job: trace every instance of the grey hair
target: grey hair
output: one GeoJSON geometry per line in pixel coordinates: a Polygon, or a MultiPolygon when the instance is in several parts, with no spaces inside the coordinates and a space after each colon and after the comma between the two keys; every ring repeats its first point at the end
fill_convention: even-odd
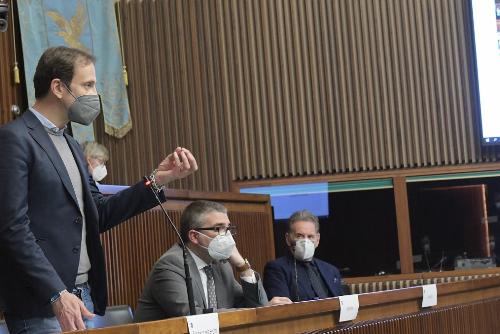
{"type": "Polygon", "coordinates": [[[82,145],[85,157],[88,158],[92,158],[101,159],[105,161],[106,163],[109,159],[109,152],[105,146],[94,141],[89,141],[91,142],[86,142],[82,145]]]}
{"type": "Polygon", "coordinates": [[[190,230],[193,230],[198,228],[203,227],[204,220],[204,216],[209,213],[214,212],[218,212],[222,213],[227,214],[227,209],[221,204],[214,202],[202,200],[192,202],[186,207],[181,216],[180,231],[182,240],[186,243],[190,240],[188,236],[190,230]]]}
{"type": "Polygon", "coordinates": [[[309,211],[307,210],[301,210],[293,213],[290,217],[288,221],[288,232],[291,232],[292,225],[296,222],[301,221],[306,221],[314,223],[316,231],[316,233],[319,233],[320,229],[319,221],[317,217],[309,211]]]}

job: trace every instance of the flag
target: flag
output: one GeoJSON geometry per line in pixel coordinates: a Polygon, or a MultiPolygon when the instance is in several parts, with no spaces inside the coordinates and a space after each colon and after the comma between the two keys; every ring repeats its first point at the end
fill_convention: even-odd
{"type": "MultiPolygon", "coordinates": [[[[132,127],[127,93],[122,73],[122,63],[120,51],[120,43],[116,21],[113,0],[18,0],[19,21],[21,30],[21,34],[28,101],[31,106],[35,100],[34,94],[33,78],[38,61],[43,52],[49,47],[62,45],[84,50],[96,56],[97,60],[96,65],[97,89],[102,98],[106,133],[119,138],[123,137],[132,127]]],[[[80,142],[95,140],[93,126],[84,126],[72,123],[73,136],[80,142]]]]}

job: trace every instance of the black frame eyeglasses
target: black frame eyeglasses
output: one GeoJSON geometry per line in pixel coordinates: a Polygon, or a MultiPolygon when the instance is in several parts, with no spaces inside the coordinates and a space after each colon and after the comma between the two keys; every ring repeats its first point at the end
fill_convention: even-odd
{"type": "Polygon", "coordinates": [[[212,231],[218,234],[219,235],[227,235],[227,233],[229,230],[232,236],[233,234],[233,236],[237,234],[237,231],[236,226],[230,225],[228,226],[218,226],[202,228],[197,228],[194,230],[199,231],[212,231]]]}

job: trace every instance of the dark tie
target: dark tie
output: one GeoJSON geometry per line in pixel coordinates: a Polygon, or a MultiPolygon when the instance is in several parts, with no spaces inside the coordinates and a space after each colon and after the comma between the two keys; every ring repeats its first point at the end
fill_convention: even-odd
{"type": "Polygon", "coordinates": [[[206,274],[207,278],[207,298],[208,308],[217,309],[217,299],[216,295],[214,278],[213,269],[210,265],[208,265],[203,268],[206,274]]]}
{"type": "Polygon", "coordinates": [[[304,262],[307,272],[309,278],[314,291],[317,297],[321,299],[323,298],[327,298],[328,294],[319,274],[316,269],[311,262],[304,262]]]}

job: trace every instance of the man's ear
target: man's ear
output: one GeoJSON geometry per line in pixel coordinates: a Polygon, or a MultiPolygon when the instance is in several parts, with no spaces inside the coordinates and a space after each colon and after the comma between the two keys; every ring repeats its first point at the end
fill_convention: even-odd
{"type": "Polygon", "coordinates": [[[320,237],[320,233],[317,233],[317,237],[315,243],[315,247],[316,249],[319,245],[320,237]]]}
{"type": "Polygon", "coordinates": [[[198,238],[198,234],[195,230],[191,230],[188,232],[188,236],[189,242],[190,242],[194,244],[198,244],[199,243],[198,238]]]}
{"type": "Polygon", "coordinates": [[[287,232],[285,235],[285,240],[287,245],[290,247],[292,246],[292,242],[290,234],[287,232]]]}
{"type": "Polygon", "coordinates": [[[50,85],[50,89],[53,95],[54,95],[58,98],[61,99],[63,95],[63,90],[67,88],[64,87],[64,85],[61,80],[56,78],[52,80],[50,85]]]}

